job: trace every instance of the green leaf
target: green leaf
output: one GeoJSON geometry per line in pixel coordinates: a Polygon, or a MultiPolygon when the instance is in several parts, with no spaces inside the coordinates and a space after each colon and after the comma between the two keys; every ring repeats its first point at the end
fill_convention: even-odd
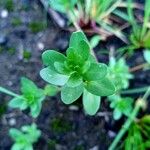
{"type": "Polygon", "coordinates": [[[80,75],[75,72],[75,73],[72,74],[69,79],[67,83],[66,83],[68,87],[75,87],[80,85],[83,81],[82,82],[82,77],[80,75]]]}
{"type": "Polygon", "coordinates": [[[68,74],[70,73],[70,70],[67,68],[66,67],[64,64],[65,63],[55,62],[54,65],[55,68],[58,73],[67,75],[68,74]]]}
{"type": "Polygon", "coordinates": [[[78,45],[78,49],[73,48],[77,51],[77,52],[82,58],[83,60],[87,60],[89,58],[90,52],[90,47],[88,43],[84,40],[81,40],[78,45]]]}
{"type": "Polygon", "coordinates": [[[50,96],[54,96],[58,93],[59,89],[57,86],[51,85],[49,84],[45,86],[44,91],[45,95],[50,96]]]}
{"type": "Polygon", "coordinates": [[[25,110],[28,106],[24,98],[22,97],[16,97],[14,98],[8,103],[9,107],[16,108],[20,108],[21,110],[25,110]]]}
{"type": "Polygon", "coordinates": [[[91,115],[95,115],[98,110],[100,106],[100,102],[101,100],[99,96],[94,95],[90,93],[85,89],[84,88],[83,98],[83,102],[84,110],[85,110],[87,114],[91,115]]]}
{"type": "Polygon", "coordinates": [[[38,90],[37,86],[30,80],[24,77],[22,77],[21,80],[21,93],[22,91],[23,95],[27,95],[31,94],[32,95],[36,95],[36,94],[38,90]]]}
{"type": "Polygon", "coordinates": [[[115,120],[117,120],[121,118],[122,114],[118,109],[115,109],[113,112],[113,116],[115,120]]]}
{"type": "Polygon", "coordinates": [[[40,71],[40,75],[43,79],[49,83],[56,85],[58,85],[62,86],[67,82],[69,77],[65,75],[59,74],[56,72],[52,70],[48,67],[46,68],[45,68],[40,71]]]}
{"type": "Polygon", "coordinates": [[[21,143],[15,143],[11,148],[11,150],[21,150],[23,147],[21,143]]]}
{"type": "Polygon", "coordinates": [[[73,87],[69,87],[65,85],[65,87],[64,85],[61,91],[61,97],[62,101],[66,104],[70,104],[77,100],[81,95],[83,92],[83,84],[78,85],[80,86],[73,87]]]}
{"type": "Polygon", "coordinates": [[[115,93],[115,88],[112,82],[107,78],[103,78],[102,80],[92,81],[87,82],[85,83],[85,87],[87,90],[88,91],[93,94],[99,96],[107,96],[111,95],[115,93]]]}
{"type": "Polygon", "coordinates": [[[73,32],[70,39],[69,47],[71,47],[75,49],[75,50],[79,49],[79,45],[80,41],[84,40],[88,42],[88,41],[84,33],[80,31],[76,31],[78,32],[73,32]]]}
{"type": "Polygon", "coordinates": [[[150,50],[145,50],[144,53],[144,57],[146,61],[150,64],[150,50]]]}
{"type": "Polygon", "coordinates": [[[90,68],[91,62],[90,61],[86,61],[82,67],[81,70],[82,70],[82,74],[83,74],[90,68]]]}
{"type": "Polygon", "coordinates": [[[84,60],[80,54],[76,51],[75,50],[74,48],[70,47],[69,47],[66,52],[67,54],[67,59],[66,64],[67,68],[70,68],[68,69],[72,71],[77,69],[77,66],[80,71],[83,65],[84,65],[86,60],[84,60]]]}
{"type": "Polygon", "coordinates": [[[13,140],[17,140],[18,138],[22,136],[22,132],[17,129],[13,128],[12,127],[9,131],[9,134],[13,140]]]}
{"type": "Polygon", "coordinates": [[[62,54],[56,51],[52,50],[48,50],[46,51],[42,54],[42,58],[43,62],[46,66],[54,65],[54,62],[59,62],[63,63],[66,59],[66,57],[62,54]]]}
{"type": "Polygon", "coordinates": [[[32,117],[36,118],[40,113],[41,111],[42,104],[40,103],[33,103],[35,104],[31,105],[30,109],[31,109],[30,113],[32,117]]]}
{"type": "Polygon", "coordinates": [[[92,48],[96,47],[99,43],[101,39],[100,35],[96,35],[94,36],[93,36],[90,42],[90,44],[92,48]]]}
{"type": "Polygon", "coordinates": [[[107,66],[105,64],[99,63],[91,63],[89,70],[87,70],[87,71],[84,75],[84,79],[88,81],[100,80],[106,76],[107,74],[107,66]]]}

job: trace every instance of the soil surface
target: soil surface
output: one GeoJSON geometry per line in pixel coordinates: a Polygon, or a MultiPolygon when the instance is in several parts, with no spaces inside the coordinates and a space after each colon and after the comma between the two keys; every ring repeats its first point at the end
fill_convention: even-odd
{"type": "MultiPolygon", "coordinates": [[[[56,97],[47,97],[43,104],[42,111],[37,119],[33,120],[28,114],[28,111],[21,112],[17,109],[15,110],[7,107],[7,103],[12,98],[4,94],[0,94],[0,105],[4,111],[0,115],[0,150],[9,150],[13,143],[8,134],[10,128],[19,128],[23,125],[30,124],[34,121],[42,132],[42,135],[38,142],[33,146],[35,150],[84,150],[107,150],[107,149],[116,133],[119,129],[124,118],[114,123],[111,112],[109,108],[109,104],[103,97],[101,108],[96,116],[91,117],[85,114],[82,107],[81,98],[72,105],[66,106],[61,102],[59,93],[56,97]]],[[[40,87],[44,87],[46,83],[39,77],[39,72],[43,66],[42,67],[41,55],[45,49],[56,49],[63,53],[64,53],[67,47],[70,34],[69,32],[63,30],[56,26],[52,19],[48,17],[41,5],[37,0],[14,0],[14,4],[13,9],[7,8],[5,3],[0,2],[1,3],[0,8],[0,79],[0,85],[13,91],[19,94],[20,90],[20,78],[23,76],[30,78],[40,87]],[[35,22],[37,23],[36,28],[41,28],[37,31],[33,31],[31,24],[35,22]],[[6,11],[9,16],[1,16],[6,11]]],[[[108,49],[111,47],[117,48],[124,43],[114,37],[106,42],[102,42],[95,50],[98,59],[102,62],[108,63],[108,55],[102,54],[100,49],[108,49]]],[[[143,86],[150,85],[150,72],[146,71],[138,71],[134,73],[135,75],[135,79],[131,81],[131,85],[130,88],[142,87],[143,86]]],[[[142,55],[142,51],[138,50],[132,57],[128,58],[128,62],[131,67],[144,62],[142,55]]],[[[137,94],[132,96],[137,97],[137,94]]]]}

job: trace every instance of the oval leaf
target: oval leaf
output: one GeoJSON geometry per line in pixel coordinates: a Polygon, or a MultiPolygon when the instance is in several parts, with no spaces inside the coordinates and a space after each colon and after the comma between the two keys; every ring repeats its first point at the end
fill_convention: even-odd
{"type": "Polygon", "coordinates": [[[83,84],[78,85],[80,86],[74,87],[69,87],[65,85],[62,89],[61,92],[61,97],[62,101],[66,104],[70,104],[77,100],[81,95],[83,92],[83,84]]]}
{"type": "Polygon", "coordinates": [[[52,70],[48,67],[46,68],[45,68],[40,71],[40,75],[43,79],[49,83],[56,85],[60,85],[61,86],[65,84],[68,80],[69,77],[65,75],[59,74],[56,72],[52,70]]]}
{"type": "Polygon", "coordinates": [[[112,82],[107,78],[103,78],[102,80],[92,81],[88,82],[85,84],[85,88],[91,93],[98,96],[107,96],[111,95],[115,93],[115,88],[112,82]]]}
{"type": "Polygon", "coordinates": [[[73,32],[70,38],[69,48],[70,47],[72,47],[77,50],[80,42],[81,41],[83,40],[88,41],[84,33],[80,31],[76,31],[78,32],[73,32]]]}
{"type": "Polygon", "coordinates": [[[83,102],[84,110],[85,110],[87,114],[91,115],[95,115],[98,110],[100,106],[100,101],[101,101],[100,97],[92,94],[85,89],[84,88],[83,98],[83,102]]]}
{"type": "Polygon", "coordinates": [[[62,54],[56,51],[52,50],[48,50],[46,51],[42,54],[42,58],[43,62],[46,66],[53,65],[54,65],[54,62],[64,62],[66,59],[66,57],[62,54]]]}
{"type": "Polygon", "coordinates": [[[107,66],[105,64],[99,63],[91,63],[89,70],[87,70],[87,71],[84,75],[84,79],[88,81],[100,80],[106,76],[107,74],[107,66]]]}

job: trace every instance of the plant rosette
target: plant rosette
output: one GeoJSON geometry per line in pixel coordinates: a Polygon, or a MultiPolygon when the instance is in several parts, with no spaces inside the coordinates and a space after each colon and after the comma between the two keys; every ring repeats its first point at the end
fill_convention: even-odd
{"type": "Polygon", "coordinates": [[[77,31],[79,32],[74,32],[71,36],[70,40],[69,47],[66,52],[66,56],[58,52],[53,50],[49,50],[45,51],[42,55],[43,62],[46,67],[47,65],[47,67],[41,70],[40,73],[41,77],[46,81],[50,83],[58,86],[62,86],[61,91],[61,97],[62,101],[66,104],[70,104],[77,100],[82,94],[83,92],[83,105],[85,110],[88,114],[93,115],[96,113],[99,108],[100,104],[100,96],[107,96],[111,95],[115,93],[115,88],[113,84],[107,77],[108,70],[106,65],[102,63],[98,63],[95,59],[90,53],[90,47],[87,39],[83,32],[77,31]]]}

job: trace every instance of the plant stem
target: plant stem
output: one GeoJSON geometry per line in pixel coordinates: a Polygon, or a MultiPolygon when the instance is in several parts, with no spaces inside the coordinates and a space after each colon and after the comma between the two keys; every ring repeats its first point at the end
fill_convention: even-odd
{"type": "Polygon", "coordinates": [[[137,71],[144,68],[145,67],[149,66],[149,64],[148,63],[145,63],[141,64],[132,68],[131,67],[129,71],[132,72],[137,71]]]}
{"type": "Polygon", "coordinates": [[[147,87],[137,88],[127,90],[121,91],[121,94],[131,94],[140,93],[144,93],[149,87],[148,85],[147,87]]]}
{"type": "Polygon", "coordinates": [[[146,100],[150,94],[150,87],[149,87],[144,95],[141,99],[138,99],[132,112],[130,116],[126,121],[119,132],[111,145],[108,150],[115,150],[115,149],[117,145],[120,141],[126,132],[129,128],[132,122],[133,122],[137,115],[139,111],[143,104],[146,100]]]}
{"type": "Polygon", "coordinates": [[[2,87],[0,87],[0,92],[7,94],[14,97],[20,97],[20,95],[16,94],[15,93],[8,90],[2,87]]]}

